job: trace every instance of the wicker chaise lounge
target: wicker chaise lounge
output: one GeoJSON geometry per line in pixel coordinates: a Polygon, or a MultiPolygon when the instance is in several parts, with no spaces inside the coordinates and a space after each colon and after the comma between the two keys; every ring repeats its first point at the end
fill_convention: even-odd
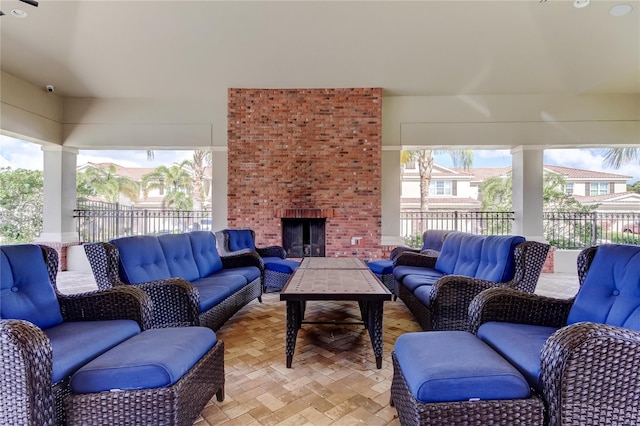
{"type": "Polygon", "coordinates": [[[640,247],[627,245],[604,245],[583,250],[578,259],[578,273],[581,287],[576,297],[568,300],[555,299],[502,288],[486,290],[474,299],[470,307],[470,329],[521,371],[535,391],[543,398],[546,408],[546,423],[551,426],[570,425],[628,425],[640,423],[640,379],[638,375],[640,362],[640,247]]]}

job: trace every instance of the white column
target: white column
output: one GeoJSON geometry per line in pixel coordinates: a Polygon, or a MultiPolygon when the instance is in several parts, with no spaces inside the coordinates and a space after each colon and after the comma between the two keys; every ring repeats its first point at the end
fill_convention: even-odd
{"type": "Polygon", "coordinates": [[[397,146],[386,148],[383,145],[382,160],[382,186],[381,190],[382,196],[382,245],[403,245],[404,243],[400,234],[400,202],[402,185],[401,182],[401,147],[397,146]]]}
{"type": "Polygon", "coordinates": [[[228,202],[227,198],[228,186],[228,147],[214,146],[212,149],[212,230],[215,231],[223,229],[227,227],[228,211],[228,202]]]}
{"type": "Polygon", "coordinates": [[[72,211],[76,208],[76,163],[78,150],[60,146],[43,146],[44,158],[44,187],[43,230],[37,241],[42,242],[78,242],[78,237],[72,211]]]}
{"type": "Polygon", "coordinates": [[[513,197],[512,201],[515,214],[515,221],[513,227],[513,234],[525,236],[527,240],[544,241],[543,230],[543,149],[539,147],[519,146],[511,150],[512,158],[513,197]]]}

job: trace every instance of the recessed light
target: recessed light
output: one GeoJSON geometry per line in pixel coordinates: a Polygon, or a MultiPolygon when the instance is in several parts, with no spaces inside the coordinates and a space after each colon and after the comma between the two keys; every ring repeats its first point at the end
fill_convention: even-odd
{"type": "Polygon", "coordinates": [[[20,9],[13,9],[11,12],[11,13],[14,17],[21,18],[25,18],[27,17],[27,13],[24,11],[20,9]]]}
{"type": "Polygon", "coordinates": [[[590,5],[590,0],[576,0],[573,2],[573,6],[577,8],[582,8],[586,7],[590,5]]]}
{"type": "Polygon", "coordinates": [[[628,14],[632,11],[632,6],[628,4],[618,4],[620,5],[613,6],[609,11],[610,15],[613,16],[617,17],[624,16],[628,14]]]}

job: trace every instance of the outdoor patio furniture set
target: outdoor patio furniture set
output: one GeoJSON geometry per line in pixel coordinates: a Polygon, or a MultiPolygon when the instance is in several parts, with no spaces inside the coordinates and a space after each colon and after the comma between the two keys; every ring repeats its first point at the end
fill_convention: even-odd
{"type": "MultiPolygon", "coordinates": [[[[579,294],[571,300],[557,300],[532,294],[549,247],[543,244],[523,241],[522,237],[484,237],[454,232],[446,234],[440,251],[417,253],[409,251],[397,255],[393,269],[394,285],[405,304],[422,303],[417,315],[429,314],[429,321],[418,320],[426,331],[402,335],[395,343],[392,358],[394,372],[390,398],[403,425],[438,424],[564,425],[637,423],[640,382],[635,375],[640,354],[640,246],[604,245],[583,250],[578,258],[579,294]],[[420,287],[432,287],[427,298],[414,293],[420,287]],[[448,292],[462,296],[439,299],[448,292]]],[[[196,231],[184,234],[124,238],[86,246],[100,291],[65,297],[56,290],[57,254],[51,247],[32,245],[2,246],[0,335],[1,423],[55,424],[191,424],[214,393],[221,402],[224,398],[224,345],[213,332],[250,300],[261,297],[265,260],[256,262],[256,251],[246,250],[219,257],[212,232],[196,231]]],[[[233,232],[221,235],[228,247],[238,249],[245,234],[232,244],[233,232]]]]}

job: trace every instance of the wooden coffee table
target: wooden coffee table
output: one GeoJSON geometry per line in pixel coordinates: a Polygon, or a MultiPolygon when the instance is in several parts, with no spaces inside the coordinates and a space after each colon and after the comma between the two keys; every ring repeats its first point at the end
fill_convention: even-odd
{"type": "Polygon", "coordinates": [[[286,363],[287,369],[291,367],[298,331],[303,324],[356,324],[363,325],[369,331],[378,370],[382,365],[383,337],[382,319],[383,315],[383,302],[391,299],[391,293],[370,270],[362,260],[355,258],[342,258],[312,257],[303,259],[299,267],[292,275],[280,294],[280,300],[286,301],[287,314],[286,355],[286,363]],[[304,321],[304,314],[307,301],[358,301],[363,322],[332,322],[304,321]]]}

